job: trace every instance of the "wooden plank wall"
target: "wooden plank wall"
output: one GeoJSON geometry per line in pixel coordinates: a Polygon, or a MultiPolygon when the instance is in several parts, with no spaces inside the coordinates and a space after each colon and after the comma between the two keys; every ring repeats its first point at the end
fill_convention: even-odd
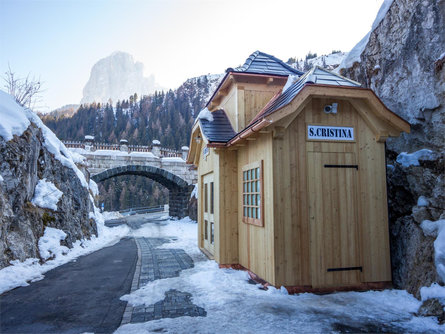
{"type": "Polygon", "coordinates": [[[238,225],[237,221],[238,217],[238,184],[237,161],[237,155],[236,151],[220,150],[217,153],[219,160],[219,182],[215,181],[215,191],[218,196],[218,201],[214,203],[218,207],[217,224],[218,232],[217,236],[219,245],[219,252],[217,260],[220,264],[239,264],[238,247],[238,225]]]}
{"type": "Polygon", "coordinates": [[[242,193],[240,190],[237,197],[238,205],[239,262],[239,263],[270,283],[275,284],[274,241],[273,218],[273,175],[272,152],[272,134],[263,134],[258,136],[256,140],[247,142],[247,146],[241,147],[237,152],[238,167],[237,172],[238,189],[242,189],[242,168],[246,165],[263,159],[264,191],[262,200],[264,201],[264,227],[249,224],[242,222],[242,193]]]}
{"type": "Polygon", "coordinates": [[[310,230],[308,213],[307,152],[350,152],[355,154],[359,165],[358,193],[360,194],[360,200],[358,204],[360,253],[360,261],[363,265],[363,281],[368,282],[387,281],[391,280],[387,215],[386,188],[384,144],[376,142],[373,134],[364,121],[346,100],[314,98],[284,132],[283,137],[274,139],[273,144],[274,209],[275,245],[276,285],[312,285],[311,277],[310,230]],[[342,126],[354,126],[357,143],[322,142],[306,141],[307,124],[316,124],[342,126]],[[339,102],[338,115],[326,114],[322,111],[324,106],[333,102],[339,102]]]}

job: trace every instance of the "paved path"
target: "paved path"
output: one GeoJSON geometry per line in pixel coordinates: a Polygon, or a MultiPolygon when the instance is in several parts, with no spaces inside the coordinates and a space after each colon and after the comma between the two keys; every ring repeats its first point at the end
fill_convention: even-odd
{"type": "Polygon", "coordinates": [[[134,239],[123,239],[116,245],[100,250],[89,255],[78,258],[76,262],[71,262],[47,272],[44,279],[33,283],[28,286],[15,289],[0,296],[0,333],[81,333],[85,332],[104,333],[113,332],[120,324],[126,303],[118,299],[123,295],[129,293],[137,260],[137,248],[134,239]]]}
{"type": "MultiPolygon", "coordinates": [[[[165,298],[152,305],[133,308],[125,302],[120,301],[120,297],[154,280],[179,276],[180,271],[194,266],[193,261],[183,250],[156,248],[169,241],[162,238],[125,238],[115,245],[79,258],[75,262],[71,262],[46,273],[43,280],[33,283],[29,286],[15,289],[0,296],[0,333],[81,333],[85,332],[104,333],[111,333],[121,324],[142,322],[164,318],[174,318],[184,316],[207,316],[204,309],[193,304],[189,293],[171,289],[165,293],[165,298]]],[[[161,230],[164,223],[160,214],[133,216],[107,222],[108,226],[126,224],[134,230],[147,223],[158,225],[161,230]]]]}

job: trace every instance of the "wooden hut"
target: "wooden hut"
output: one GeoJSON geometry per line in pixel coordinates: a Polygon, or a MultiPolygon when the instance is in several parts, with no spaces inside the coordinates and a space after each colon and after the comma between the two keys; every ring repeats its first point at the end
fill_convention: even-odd
{"type": "Polygon", "coordinates": [[[388,109],[370,89],[361,88],[360,84],[316,66],[306,73],[301,73],[273,56],[257,51],[250,56],[242,67],[229,69],[193,127],[188,162],[197,165],[199,178],[198,221],[198,243],[202,251],[222,265],[240,265],[274,286],[285,286],[296,291],[316,291],[346,289],[362,289],[387,286],[391,280],[386,184],[385,139],[410,131],[409,124],[388,109]]]}

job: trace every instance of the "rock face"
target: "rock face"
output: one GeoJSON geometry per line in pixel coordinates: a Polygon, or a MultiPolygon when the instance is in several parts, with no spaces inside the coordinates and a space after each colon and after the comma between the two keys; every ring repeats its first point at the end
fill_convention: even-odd
{"type": "Polygon", "coordinates": [[[71,248],[73,241],[97,235],[96,224],[89,216],[89,212],[93,210],[93,205],[89,198],[89,191],[82,184],[73,169],[64,166],[42,144],[44,140],[42,130],[32,123],[21,136],[16,136],[11,140],[6,142],[0,135],[0,174],[3,180],[0,179],[0,268],[8,266],[11,260],[18,260],[22,261],[29,257],[40,258],[38,247],[38,240],[43,235],[45,226],[53,227],[62,230],[68,234],[64,245],[71,248]],[[31,202],[34,195],[35,187],[39,180],[44,178],[54,184],[64,194],[57,204],[57,210],[45,209],[34,206],[31,202]]]}
{"type": "Polygon", "coordinates": [[[439,281],[434,264],[434,239],[423,234],[420,224],[424,219],[435,220],[445,217],[444,153],[445,147],[445,69],[443,65],[445,53],[445,1],[418,0],[394,0],[385,16],[378,26],[371,32],[369,40],[361,55],[361,61],[355,63],[349,68],[343,69],[340,73],[362,83],[366,87],[372,88],[390,109],[411,123],[411,133],[387,141],[388,164],[395,164],[388,169],[388,187],[393,275],[394,287],[405,289],[419,297],[419,288],[439,281]],[[436,158],[420,162],[420,166],[404,166],[394,161],[398,153],[404,151],[413,152],[424,148],[431,149],[436,158]],[[426,206],[418,206],[418,199],[422,195],[429,201],[426,206]]]}
{"type": "Polygon", "coordinates": [[[130,95],[136,93],[140,96],[150,94],[162,88],[156,84],[154,76],[144,77],[144,65],[139,62],[135,62],[133,58],[130,54],[123,52],[116,52],[109,56],[98,61],[92,68],[89,80],[83,90],[83,97],[80,104],[96,102],[105,103],[111,99],[114,103],[120,100],[128,99],[130,95]]]}

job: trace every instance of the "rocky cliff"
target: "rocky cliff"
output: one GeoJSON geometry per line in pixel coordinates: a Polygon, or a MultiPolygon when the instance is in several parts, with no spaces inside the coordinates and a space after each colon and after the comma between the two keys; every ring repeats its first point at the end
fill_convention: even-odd
{"type": "Polygon", "coordinates": [[[95,221],[89,217],[93,207],[88,185],[83,175],[76,167],[69,153],[51,131],[43,125],[38,117],[18,106],[9,95],[0,91],[0,114],[2,121],[0,128],[0,268],[8,266],[11,260],[18,260],[22,261],[29,257],[42,259],[38,245],[39,238],[43,236],[45,227],[53,227],[64,231],[68,235],[63,242],[65,246],[71,247],[76,240],[87,238],[97,234],[97,229],[95,221]],[[45,180],[46,184],[51,184],[57,188],[60,195],[54,200],[52,192],[56,190],[45,193],[39,197],[40,202],[36,200],[36,186],[40,180],[45,180]],[[52,209],[46,208],[44,201],[48,202],[53,197],[52,209]]]}
{"type": "Polygon", "coordinates": [[[95,102],[106,103],[111,99],[114,103],[119,100],[123,100],[136,93],[140,96],[154,93],[156,89],[160,91],[161,87],[155,82],[154,76],[144,77],[144,65],[139,62],[135,62],[133,58],[130,54],[123,52],[115,52],[109,56],[98,61],[93,67],[88,81],[83,90],[83,97],[81,101],[82,104],[95,102]]]}
{"type": "Polygon", "coordinates": [[[388,183],[393,279],[395,287],[403,288],[420,298],[420,288],[435,282],[444,283],[436,271],[434,237],[426,234],[421,227],[422,222],[426,220],[437,221],[445,218],[445,194],[444,171],[445,133],[445,69],[444,65],[445,51],[445,0],[421,0],[386,0],[384,5],[388,6],[386,14],[372,30],[367,43],[357,60],[350,67],[341,69],[340,73],[362,83],[366,87],[372,88],[390,109],[411,123],[411,133],[387,141],[388,171],[388,183]],[[400,152],[419,152],[411,155],[411,160],[401,159],[409,156],[400,152]]]}

